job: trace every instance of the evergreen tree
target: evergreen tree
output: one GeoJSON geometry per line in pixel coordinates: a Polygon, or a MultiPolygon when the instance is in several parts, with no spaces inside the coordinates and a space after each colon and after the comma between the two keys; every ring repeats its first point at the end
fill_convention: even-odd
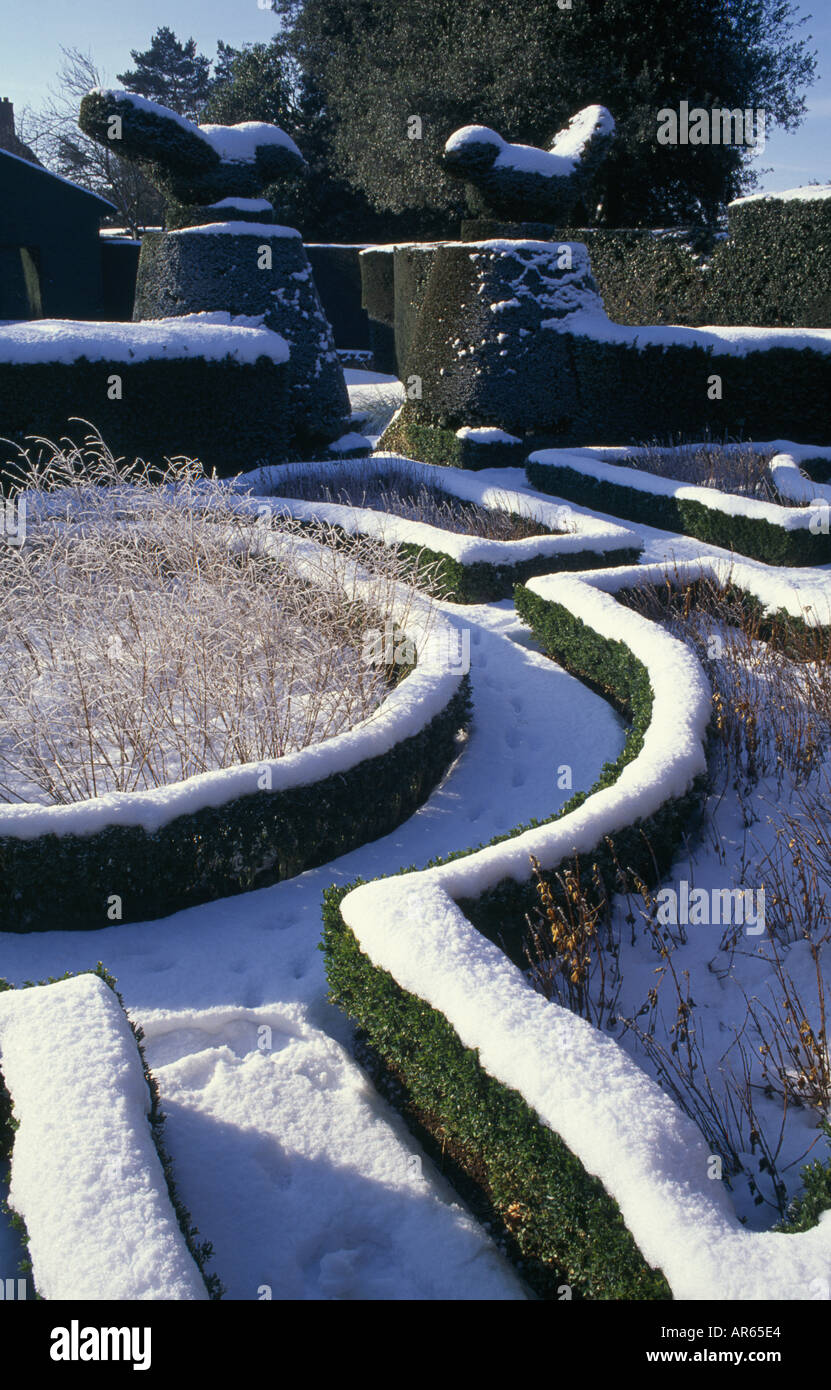
{"type": "Polygon", "coordinates": [[[332,173],[331,126],[325,105],[313,82],[302,74],[283,36],[278,35],[269,43],[246,44],[239,50],[219,41],[213,81],[203,120],[221,124],[234,124],[246,121],[265,121],[281,126],[294,139],[308,163],[309,172],[267,190],[278,220],[298,228],[307,240],[381,239],[393,233],[388,220],[370,208],[363,193],[332,173]]]}
{"type": "Polygon", "coordinates": [[[157,29],[147,50],[143,52],[130,50],[135,69],[118,75],[118,80],[126,90],[163,105],[190,119],[198,121],[209,94],[211,82],[211,63],[209,58],[197,53],[195,40],[191,37],[183,45],[170,28],[164,26],[157,29]]]}
{"type": "Polygon", "coordinates": [[[323,93],[332,125],[332,145],[337,171],[365,193],[376,208],[397,211],[431,208],[448,216],[460,210],[460,190],[442,172],[437,159],[449,134],[461,125],[479,123],[495,127],[507,139],[544,146],[577,109],[593,103],[608,105],[618,124],[617,147],[600,174],[589,215],[609,225],[649,225],[669,220],[713,223],[727,201],[753,184],[750,149],[737,145],[670,145],[657,143],[658,111],[688,101],[691,107],[765,110],[767,127],[795,128],[805,111],[803,90],[814,78],[815,58],[797,32],[800,22],[789,0],[555,0],[410,0],[406,6],[376,0],[272,0],[287,24],[287,35],[302,72],[323,93]],[[412,138],[412,116],[420,117],[420,138],[412,138]]]}

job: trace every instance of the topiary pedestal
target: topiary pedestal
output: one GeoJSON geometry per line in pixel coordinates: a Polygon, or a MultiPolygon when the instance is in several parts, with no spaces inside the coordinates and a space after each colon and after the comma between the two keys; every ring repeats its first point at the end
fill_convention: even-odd
{"type": "Polygon", "coordinates": [[[322,308],[299,231],[274,225],[242,222],[221,222],[144,235],[139,263],[134,314],[135,320],[151,320],[220,309],[241,316],[261,317],[263,326],[281,335],[290,346],[288,406],[291,422],[291,450],[301,454],[338,438],[349,430],[349,399],[329,323],[322,308]]]}
{"type": "Polygon", "coordinates": [[[444,243],[435,248],[430,276],[407,354],[407,376],[419,378],[420,397],[408,400],[381,440],[380,447],[412,453],[426,461],[468,467],[489,467],[520,463],[524,445],[563,442],[579,412],[579,392],[567,326],[576,314],[606,315],[592,278],[586,247],[576,243],[521,240],[444,243]],[[493,436],[489,442],[481,427],[495,427],[516,439],[493,436]]]}

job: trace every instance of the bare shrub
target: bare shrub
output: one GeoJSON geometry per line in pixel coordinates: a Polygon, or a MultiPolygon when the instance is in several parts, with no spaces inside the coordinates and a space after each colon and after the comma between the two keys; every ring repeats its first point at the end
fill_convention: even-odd
{"type": "Polygon", "coordinates": [[[276,495],[314,502],[324,502],[378,511],[434,526],[455,533],[502,541],[523,539],[553,533],[549,528],[530,516],[520,516],[506,509],[485,507],[446,492],[415,471],[400,465],[386,474],[360,467],[360,461],[338,465],[322,465],[303,473],[274,478],[272,486],[276,495]]]}
{"type": "Polygon", "coordinates": [[[530,978],[538,992],[598,1026],[611,1018],[619,989],[618,950],[611,928],[610,907],[602,877],[596,864],[592,868],[590,886],[582,883],[579,861],[554,875],[559,892],[555,893],[549,881],[541,874],[539,862],[532,856],[531,863],[540,903],[533,916],[526,914],[528,933],[524,944],[530,978]]]}
{"type": "Polygon", "coordinates": [[[653,443],[642,446],[642,451],[619,461],[625,465],[661,477],[786,506],[804,505],[779,495],[767,467],[777,451],[763,450],[751,443],[723,444],[709,441],[694,445],[681,444],[665,447],[653,443]]]}
{"type": "Polygon", "coordinates": [[[780,617],[771,618],[727,581],[720,584],[708,577],[691,582],[680,582],[668,569],[664,583],[639,586],[617,595],[622,603],[663,626],[692,648],[705,668],[713,689],[714,727],[729,775],[754,785],[764,775],[775,774],[781,786],[786,775],[799,784],[815,774],[831,741],[831,630],[788,622],[780,617]]]}
{"type": "Polygon", "coordinates": [[[173,460],[160,469],[114,459],[98,437],[81,447],[41,442],[34,462],[26,452],[17,463],[28,515],[25,545],[0,545],[0,796],[9,801],[71,802],[111,792],[162,786],[202,772],[281,756],[336,734],[370,716],[400,673],[366,660],[365,636],[390,622],[394,597],[399,622],[405,567],[393,547],[371,557],[369,586],[359,586],[360,542],[345,552],[332,547],[329,527],[304,528],[277,513],[264,525],[237,490],[206,474],[190,460],[173,460]]]}

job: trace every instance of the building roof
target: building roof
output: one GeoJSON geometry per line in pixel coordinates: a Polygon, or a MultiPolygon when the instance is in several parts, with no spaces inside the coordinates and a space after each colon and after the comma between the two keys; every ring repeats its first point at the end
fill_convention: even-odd
{"type": "Polygon", "coordinates": [[[75,193],[98,203],[101,208],[101,216],[117,210],[114,204],[97,194],[65,178],[46,169],[42,166],[20,157],[7,150],[0,148],[0,169],[2,169],[2,161],[7,160],[12,161],[17,165],[29,170],[35,175],[55,181],[64,185],[75,193]]]}

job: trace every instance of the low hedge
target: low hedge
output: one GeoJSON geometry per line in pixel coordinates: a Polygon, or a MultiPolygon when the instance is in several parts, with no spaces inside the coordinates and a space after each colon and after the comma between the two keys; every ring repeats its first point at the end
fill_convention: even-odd
{"type": "Polygon", "coordinates": [[[637,563],[641,552],[635,547],[608,551],[586,550],[555,555],[541,555],[515,563],[493,564],[487,562],[463,563],[452,556],[408,543],[402,543],[399,548],[417,566],[435,566],[433,571],[446,588],[446,597],[456,603],[482,603],[511,597],[515,586],[533,577],[564,571],[581,571],[637,563]]]}
{"type": "MultiPolygon", "coordinates": [[[[451,1142],[460,1164],[485,1187],[529,1265],[521,1270],[542,1296],[556,1297],[555,1286],[563,1271],[583,1296],[595,1299],[669,1299],[672,1294],[662,1274],[647,1265],[625,1225],[616,1203],[556,1134],[541,1122],[519,1093],[491,1078],[481,1065],[476,1049],[466,1049],[445,1017],[425,1001],[403,990],[389,973],[373,965],[340,915],[340,904],[355,884],[330,888],[324,896],[324,950],[332,1000],[355,1019],[387,1066],[402,1078],[412,1102],[439,1143],[451,1142]]],[[[623,643],[603,638],[559,604],[551,603],[518,586],[516,608],[552,659],[610,700],[632,722],[625,745],[616,761],[605,765],[590,793],[577,793],[550,821],[570,813],[596,791],[613,784],[626,764],[637,756],[652,715],[652,693],[646,669],[623,643]]],[[[703,806],[707,779],[700,775],[683,797],[668,799],[659,812],[615,836],[614,848],[621,864],[653,884],[669,868],[683,836],[703,806]]],[[[474,900],[460,900],[459,906],[479,930],[523,966],[524,915],[539,901],[531,878],[523,884],[508,878],[474,900]]],[[[596,863],[611,885],[616,871],[606,845],[584,858],[596,863]]],[[[488,842],[497,845],[541,822],[533,821],[488,842]]],[[[441,863],[469,855],[469,849],[432,862],[441,863]]],[[[552,869],[544,877],[559,892],[552,869]]]]}
{"type": "Polygon", "coordinates": [[[397,453],[423,462],[475,471],[490,468],[521,467],[530,450],[556,446],[560,441],[558,436],[534,436],[517,444],[498,443],[480,444],[468,437],[459,437],[454,429],[426,422],[417,417],[418,411],[407,403],[395,416],[379,441],[377,450],[397,453]]]}
{"type": "Polygon", "coordinates": [[[159,463],[178,454],[196,458],[223,477],[238,473],[241,459],[280,462],[289,453],[288,365],[262,357],[253,363],[195,358],[161,358],[132,362],[92,361],[82,357],[70,362],[0,362],[0,435],[24,447],[28,436],[36,435],[55,440],[67,435],[81,443],[90,430],[76,419],[88,420],[97,428],[115,456],[138,457],[159,463]],[[108,397],[108,379],[114,374],[121,378],[122,399],[113,400],[108,397]]]}
{"type": "Polygon", "coordinates": [[[151,834],[139,826],[111,826],[87,835],[50,833],[31,839],[0,835],[0,880],[3,884],[2,929],[15,932],[102,928],[113,925],[106,912],[111,895],[120,896],[124,923],[163,917],[181,909],[276,883],[329,861],[394,829],[412,814],[438,783],[455,755],[457,732],[467,724],[471,708],[468,675],[446,707],[418,733],[341,773],[285,790],[257,791],[221,805],[178,816],[151,834]]]}
{"type": "MultiPolygon", "coordinates": [[[[213,1256],[213,1248],[210,1242],[197,1242],[198,1230],[176,1187],[172,1163],[164,1142],[165,1115],[162,1110],[157,1081],[149,1067],[143,1045],[144,1031],[129,1017],[122,994],[116,988],[116,980],[99,960],[95,969],[86,971],[67,971],[63,975],[39,981],[27,981],[20,988],[30,988],[52,984],[84,974],[91,974],[103,980],[116,996],[135,1039],[149,1093],[150,1102],[147,1116],[153,1141],[164,1175],[168,1195],[189,1252],[198,1268],[211,1299],[220,1300],[225,1291],[218,1276],[207,1272],[206,1266],[213,1256]]],[[[0,1163],[11,1162],[16,1124],[13,1101],[6,1087],[0,1069],[0,1163]]],[[[19,1233],[24,1244],[28,1243],[24,1220],[7,1207],[13,1225],[19,1233]]],[[[15,988],[7,980],[0,978],[0,993],[15,988]]],[[[29,1275],[32,1266],[25,1260],[20,1268],[29,1275]]]]}
{"type": "Polygon", "coordinates": [[[701,541],[740,553],[774,566],[808,566],[831,562],[831,536],[811,533],[808,529],[791,532],[764,519],[733,515],[711,508],[696,500],[667,496],[592,477],[567,464],[544,463],[528,460],[526,474],[531,485],[538,491],[567,499],[583,506],[619,517],[695,537],[701,541]]]}
{"type": "Polygon", "coordinates": [[[826,402],[831,395],[831,353],[804,347],[775,346],[741,355],[715,351],[705,342],[664,346],[658,343],[636,347],[627,343],[600,341],[586,336],[568,335],[578,386],[579,404],[570,421],[570,443],[579,444],[641,444],[649,440],[684,436],[695,439],[732,437],[766,439],[787,438],[803,444],[826,444],[829,430],[826,402]],[[708,381],[713,374],[721,377],[722,399],[709,400],[708,381]]]}
{"type": "Polygon", "coordinates": [[[590,1177],[560,1138],[538,1120],[519,1093],[492,1079],[481,1065],[476,1050],[466,1048],[442,1014],[400,987],[389,973],[374,967],[340,917],[339,904],[352,885],[327,891],[324,908],[324,945],[331,1000],[356,1020],[384,1061],[404,1081],[410,1102],[430,1119],[429,1129],[439,1142],[469,1153],[470,1171],[486,1183],[492,1204],[507,1222],[526,1262],[521,1271],[541,1296],[556,1298],[561,1274],[587,1298],[667,1299],[672,1296],[662,1275],[645,1264],[614,1203],[597,1179],[590,1177]]]}

